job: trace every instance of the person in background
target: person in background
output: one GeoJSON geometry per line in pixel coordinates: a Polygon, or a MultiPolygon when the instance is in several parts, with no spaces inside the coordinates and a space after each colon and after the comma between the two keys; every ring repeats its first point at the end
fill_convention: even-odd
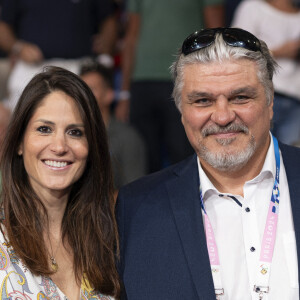
{"type": "Polygon", "coordinates": [[[76,75],[64,69],[52,67],[36,75],[26,86],[14,111],[3,145],[1,160],[1,170],[2,178],[0,244],[1,261],[0,278],[1,292],[1,299],[113,299],[117,299],[120,289],[120,284],[115,265],[115,256],[118,248],[116,224],[114,214],[113,186],[109,152],[105,128],[96,100],[87,85],[76,75]]]}
{"type": "MultiPolygon", "coordinates": [[[[4,100],[7,95],[7,83],[11,68],[11,63],[8,57],[7,53],[3,52],[0,48],[0,102],[4,100]]],[[[1,17],[1,13],[2,1],[4,0],[0,0],[0,15],[1,17]]]]}
{"type": "Polygon", "coordinates": [[[223,0],[188,0],[184,1],[180,0],[157,1],[147,0],[129,0],[127,8],[128,18],[127,29],[125,35],[122,56],[122,75],[121,90],[115,112],[117,119],[124,121],[130,120],[132,124],[141,134],[145,141],[148,152],[148,172],[154,172],[171,163],[179,162],[193,152],[184,133],[179,114],[172,102],[171,97],[173,85],[169,70],[175,51],[180,45],[182,39],[190,32],[200,27],[216,27],[224,25],[223,0]]]}
{"type": "Polygon", "coordinates": [[[78,74],[82,57],[93,55],[101,55],[103,61],[107,63],[112,63],[111,55],[113,50],[117,33],[116,30],[116,24],[112,2],[109,0],[48,0],[44,1],[34,0],[2,0],[2,8],[0,24],[0,48],[9,54],[15,65],[8,82],[8,92],[7,105],[13,109],[22,91],[33,75],[41,71],[44,66],[49,65],[54,65],[66,68],[78,74]]]}
{"type": "Polygon", "coordinates": [[[234,14],[237,7],[242,0],[225,0],[224,6],[225,8],[225,26],[229,26],[228,27],[231,25],[234,14]]]}
{"type": "MultiPolygon", "coordinates": [[[[9,125],[10,117],[11,113],[9,109],[7,109],[0,101],[0,154],[1,156],[2,146],[3,140],[5,135],[7,131],[8,123],[9,125]]],[[[0,193],[1,191],[1,172],[0,174],[0,193]]]]}
{"type": "Polygon", "coordinates": [[[9,59],[8,56],[0,51],[0,102],[2,102],[6,99],[7,95],[7,87],[8,79],[10,74],[11,68],[11,64],[9,59]]]}
{"type": "Polygon", "coordinates": [[[8,125],[10,120],[11,113],[9,109],[7,109],[0,101],[0,153],[2,148],[2,143],[7,130],[8,125]]]}
{"type": "Polygon", "coordinates": [[[266,41],[270,48],[273,56],[280,67],[274,77],[274,87],[275,91],[274,108],[274,117],[273,119],[274,127],[272,131],[280,141],[291,145],[300,139],[300,90],[299,86],[300,80],[300,8],[295,5],[293,0],[245,0],[240,3],[236,10],[232,24],[233,27],[239,27],[251,31],[260,38],[266,41]]]}
{"type": "Polygon", "coordinates": [[[270,132],[270,123],[272,119],[274,93],[272,80],[276,64],[264,42],[248,32],[238,28],[215,28],[197,31],[185,39],[179,54],[172,67],[175,84],[173,94],[188,138],[195,151],[194,155],[181,162],[154,174],[149,175],[120,189],[117,204],[117,216],[120,238],[120,260],[119,271],[126,291],[122,299],[138,300],[163,299],[182,300],[216,299],[223,300],[299,300],[299,279],[300,223],[300,149],[280,143],[270,132]]]}
{"type": "Polygon", "coordinates": [[[91,61],[81,66],[80,74],[81,78],[86,82],[93,92],[99,106],[107,131],[109,146],[112,162],[114,182],[114,186],[116,191],[122,186],[146,174],[146,164],[145,147],[143,141],[134,128],[129,125],[115,119],[112,113],[112,104],[114,99],[113,78],[113,74],[112,70],[94,61],[91,61]]]}

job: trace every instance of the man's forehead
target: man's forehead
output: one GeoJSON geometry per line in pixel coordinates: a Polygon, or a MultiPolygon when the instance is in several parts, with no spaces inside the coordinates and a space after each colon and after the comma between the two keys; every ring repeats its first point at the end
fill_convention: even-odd
{"type": "Polygon", "coordinates": [[[230,59],[226,59],[219,61],[201,62],[187,63],[183,68],[183,73],[184,75],[194,71],[200,72],[204,74],[208,73],[212,73],[222,75],[230,73],[235,71],[242,70],[246,72],[252,72],[257,73],[258,67],[255,61],[244,58],[235,59],[231,57],[230,59]]]}
{"type": "Polygon", "coordinates": [[[256,64],[252,61],[251,61],[245,59],[241,60],[226,61],[222,63],[218,62],[208,63],[197,63],[186,65],[183,71],[183,89],[186,90],[195,90],[194,89],[202,91],[215,91],[225,89],[228,91],[234,91],[238,89],[244,89],[257,88],[262,87],[258,75],[256,64]]]}
{"type": "MultiPolygon", "coordinates": [[[[258,93],[258,88],[253,86],[245,85],[246,86],[241,86],[233,89],[229,89],[226,94],[226,96],[230,97],[242,94],[246,95],[249,97],[255,97],[258,93]]],[[[202,97],[208,97],[213,98],[218,96],[218,93],[214,92],[213,88],[208,90],[202,89],[195,89],[190,91],[187,95],[188,98],[192,99],[202,97]]]]}

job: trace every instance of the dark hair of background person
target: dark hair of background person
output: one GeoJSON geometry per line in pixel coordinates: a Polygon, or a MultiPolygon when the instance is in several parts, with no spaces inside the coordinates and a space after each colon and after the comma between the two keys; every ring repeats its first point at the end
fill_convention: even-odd
{"type": "Polygon", "coordinates": [[[103,79],[105,83],[109,88],[114,89],[114,76],[113,69],[106,67],[102,65],[95,60],[90,60],[86,62],[82,64],[82,65],[79,72],[80,76],[82,76],[88,73],[95,72],[99,74],[103,79]]]}
{"type": "Polygon", "coordinates": [[[120,284],[115,265],[115,259],[119,249],[117,229],[114,214],[113,184],[108,145],[105,127],[96,100],[87,85],[76,75],[66,70],[55,67],[49,67],[43,72],[35,76],[24,90],[13,114],[4,143],[1,161],[2,182],[3,186],[1,206],[4,210],[5,220],[2,220],[10,243],[19,258],[24,261],[26,265],[33,274],[49,276],[53,273],[49,268],[47,251],[43,238],[43,232],[47,230],[48,218],[46,209],[32,188],[25,170],[22,157],[17,153],[28,123],[38,106],[45,97],[54,91],[62,91],[73,98],[79,110],[84,123],[89,149],[86,168],[82,176],[72,187],[62,223],[62,240],[66,238],[74,252],[74,270],[77,280],[81,282],[83,274],[94,289],[104,294],[118,296],[120,291],[120,284]]]}

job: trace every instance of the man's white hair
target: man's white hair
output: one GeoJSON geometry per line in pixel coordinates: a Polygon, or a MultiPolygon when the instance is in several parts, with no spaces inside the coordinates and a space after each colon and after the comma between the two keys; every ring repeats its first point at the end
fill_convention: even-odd
{"type": "Polygon", "coordinates": [[[177,58],[170,68],[174,81],[174,87],[172,95],[175,101],[177,107],[181,112],[181,94],[183,86],[183,80],[184,66],[192,64],[208,64],[212,62],[219,62],[246,59],[256,62],[257,67],[257,74],[258,78],[265,90],[266,99],[268,105],[272,102],[274,94],[273,84],[272,80],[277,64],[272,57],[266,43],[260,40],[261,46],[261,51],[253,51],[240,47],[234,47],[229,45],[224,41],[221,33],[216,33],[215,41],[209,46],[186,55],[180,52],[177,57],[177,58]]]}

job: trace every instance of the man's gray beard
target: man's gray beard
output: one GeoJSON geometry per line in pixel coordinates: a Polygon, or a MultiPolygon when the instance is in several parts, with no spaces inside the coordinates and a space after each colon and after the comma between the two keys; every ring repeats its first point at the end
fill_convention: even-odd
{"type": "MultiPolygon", "coordinates": [[[[253,135],[251,135],[250,141],[246,148],[237,153],[226,153],[226,146],[233,142],[236,138],[216,139],[216,140],[220,145],[225,146],[223,150],[215,153],[207,149],[203,144],[199,142],[198,154],[201,160],[202,159],[214,168],[223,171],[236,171],[242,168],[248,162],[255,152],[256,148],[256,143],[253,135]]],[[[231,124],[223,129],[218,126],[211,126],[202,130],[202,134],[204,138],[210,134],[219,133],[223,133],[228,132],[232,130],[240,131],[244,134],[249,134],[248,128],[243,124],[231,124]]]]}

